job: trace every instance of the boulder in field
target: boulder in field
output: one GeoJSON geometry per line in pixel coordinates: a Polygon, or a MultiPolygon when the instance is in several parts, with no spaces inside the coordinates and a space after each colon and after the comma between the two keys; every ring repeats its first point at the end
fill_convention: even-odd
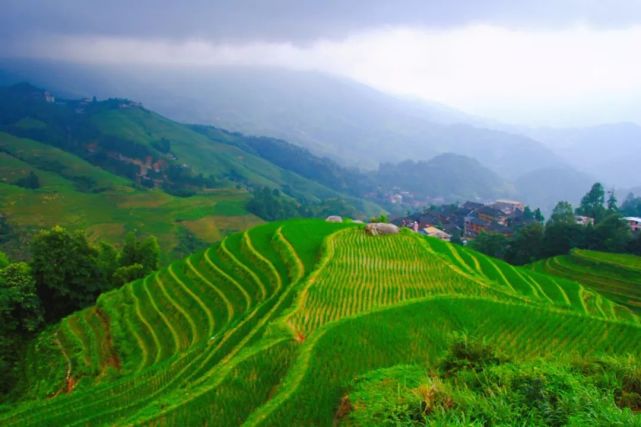
{"type": "Polygon", "coordinates": [[[399,229],[396,225],[387,223],[370,223],[366,225],[365,230],[366,233],[373,236],[382,235],[390,235],[399,233],[399,229]]]}
{"type": "Polygon", "coordinates": [[[342,223],[343,221],[342,216],[332,215],[326,218],[326,222],[338,223],[342,223]]]}

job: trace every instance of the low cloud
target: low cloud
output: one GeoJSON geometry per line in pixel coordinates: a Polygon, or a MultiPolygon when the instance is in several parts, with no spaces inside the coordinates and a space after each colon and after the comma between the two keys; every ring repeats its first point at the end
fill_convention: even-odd
{"type": "Polygon", "coordinates": [[[355,34],[342,40],[318,40],[303,46],[285,42],[216,42],[195,38],[183,41],[99,36],[66,36],[26,41],[5,54],[62,60],[81,63],[121,65],[154,65],[165,67],[273,66],[299,70],[315,70],[343,76],[362,82],[384,91],[439,101],[475,113],[495,115],[514,120],[510,113],[530,114],[536,109],[553,111],[557,108],[585,107],[585,100],[600,101],[641,93],[641,57],[637,54],[641,41],[641,26],[615,30],[597,30],[582,26],[557,31],[535,31],[513,30],[492,26],[472,26],[445,30],[391,27],[355,34]],[[525,104],[528,108],[518,111],[525,104]]]}
{"type": "Polygon", "coordinates": [[[0,18],[0,41],[4,38],[20,39],[37,31],[47,34],[82,36],[88,34],[115,37],[187,39],[197,37],[217,42],[226,41],[266,41],[305,44],[320,39],[339,40],[356,33],[386,26],[402,26],[443,29],[474,25],[489,25],[515,29],[558,29],[581,23],[597,28],[611,29],[624,28],[641,22],[641,3],[633,0],[398,0],[232,0],[187,0],[179,2],[172,0],[111,0],[107,1],[83,0],[3,0],[0,18]]]}

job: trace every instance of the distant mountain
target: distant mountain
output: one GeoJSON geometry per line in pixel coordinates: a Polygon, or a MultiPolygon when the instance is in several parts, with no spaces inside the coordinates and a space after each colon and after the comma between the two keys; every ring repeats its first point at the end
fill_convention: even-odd
{"type": "MultiPolygon", "coordinates": [[[[401,192],[410,192],[413,204],[421,201],[425,203],[452,202],[467,200],[491,200],[495,198],[515,195],[513,186],[506,180],[477,161],[465,156],[449,153],[438,155],[427,161],[416,161],[408,160],[397,163],[382,163],[377,170],[364,172],[341,166],[329,159],[317,157],[305,149],[274,138],[244,136],[231,142],[246,151],[260,156],[285,169],[338,191],[358,197],[367,198],[393,208],[389,203],[389,196],[401,192]]],[[[192,126],[193,129],[215,138],[224,130],[206,126],[192,126]]]]}
{"type": "Polygon", "coordinates": [[[641,165],[641,126],[633,123],[617,123],[583,128],[554,129],[550,128],[524,130],[531,136],[544,143],[565,161],[577,169],[597,177],[607,185],[622,188],[628,188],[641,185],[641,174],[639,174],[639,165],[641,165]]]}
{"type": "Polygon", "coordinates": [[[576,206],[584,194],[587,193],[591,186],[597,179],[585,173],[575,171],[571,168],[542,168],[525,174],[516,179],[514,183],[518,197],[523,200],[531,206],[540,207],[545,214],[549,214],[558,201],[567,201],[576,206]]]}
{"type": "Polygon", "coordinates": [[[411,192],[417,196],[437,201],[450,203],[471,200],[492,200],[496,198],[514,196],[515,192],[511,184],[472,158],[455,154],[448,153],[439,155],[427,161],[414,161],[408,160],[395,164],[383,163],[377,173],[373,174],[379,187],[386,189],[397,188],[411,192]]]}
{"type": "Polygon", "coordinates": [[[140,100],[153,109],[175,120],[213,125],[250,134],[280,138],[307,148],[317,154],[330,157],[345,165],[374,169],[381,162],[398,162],[409,159],[426,160],[446,152],[464,155],[474,158],[501,175],[510,178],[542,167],[559,166],[564,163],[547,148],[527,137],[480,127],[480,120],[439,104],[393,97],[352,81],[312,72],[299,72],[276,69],[232,68],[207,69],[202,71],[139,69],[131,72],[105,67],[74,66],[50,63],[5,63],[0,67],[62,91],[72,92],[82,96],[125,97],[140,100]]]}
{"type": "MultiPolygon", "coordinates": [[[[316,73],[286,71],[273,69],[226,68],[211,72],[177,72],[171,75],[157,70],[139,70],[135,73],[107,67],[77,66],[45,63],[38,69],[31,63],[20,68],[13,65],[14,76],[4,75],[5,80],[16,79],[15,75],[38,74],[38,81],[51,81],[60,93],[106,96],[122,96],[138,100],[172,118],[193,123],[216,124],[218,134],[221,127],[245,133],[242,151],[247,150],[286,170],[333,189],[351,194],[362,194],[373,185],[349,168],[356,167],[376,171],[379,163],[399,163],[406,160],[427,161],[440,154],[451,153],[473,158],[507,181],[514,182],[524,175],[523,182],[527,181],[530,173],[544,169],[565,170],[571,175],[576,175],[574,168],[558,153],[529,137],[517,135],[515,127],[504,130],[488,129],[497,126],[441,105],[393,97],[353,82],[316,73]],[[292,148],[290,142],[311,151],[281,155],[278,151],[283,147],[292,148]],[[266,135],[268,139],[254,138],[248,149],[247,134],[266,135]],[[276,140],[288,141],[278,149],[276,140]],[[306,161],[291,161],[305,157],[306,161]]],[[[570,182],[557,181],[554,189],[572,199],[578,199],[586,190],[570,182]]],[[[529,198],[527,193],[517,192],[518,196],[528,201],[539,202],[543,197],[529,198]]],[[[232,141],[235,137],[222,137],[219,133],[220,141],[232,141]]],[[[587,173],[600,180],[600,173],[587,173]]]]}
{"type": "Polygon", "coordinates": [[[339,192],[280,168],[260,156],[242,150],[243,135],[217,130],[206,135],[144,108],[141,104],[125,99],[111,99],[104,101],[87,99],[73,100],[56,98],[54,94],[24,83],[0,89],[0,129],[10,134],[43,142],[73,153],[94,164],[137,182],[144,187],[159,186],[171,192],[188,192],[202,186],[214,188],[237,183],[252,186],[266,186],[283,189],[285,184],[292,196],[315,200],[338,196],[339,192]]]}

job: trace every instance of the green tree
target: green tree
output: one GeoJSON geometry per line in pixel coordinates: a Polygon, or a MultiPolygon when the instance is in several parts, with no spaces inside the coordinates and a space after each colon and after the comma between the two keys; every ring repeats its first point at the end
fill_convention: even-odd
{"type": "Polygon", "coordinates": [[[0,251],[0,269],[2,269],[8,265],[9,264],[9,260],[5,253],[0,251]]]}
{"type": "Polygon", "coordinates": [[[631,231],[627,224],[623,221],[620,215],[616,213],[611,213],[593,228],[590,228],[587,240],[587,248],[590,249],[612,252],[624,252],[632,239],[631,231]]]}
{"type": "Polygon", "coordinates": [[[634,254],[639,255],[641,256],[641,233],[637,233],[629,242],[627,246],[627,251],[634,254]]]}
{"type": "Polygon", "coordinates": [[[610,212],[618,212],[617,200],[616,198],[614,189],[612,189],[608,192],[607,209],[610,212]]]}
{"type": "Polygon", "coordinates": [[[555,224],[576,224],[576,220],[573,207],[569,202],[565,201],[560,201],[554,208],[550,217],[548,221],[548,225],[555,224]]]}
{"type": "Polygon", "coordinates": [[[271,190],[267,186],[252,192],[252,197],[246,206],[248,210],[258,216],[266,220],[275,220],[289,218],[299,216],[299,208],[295,202],[289,199],[284,197],[278,189],[271,190]]]}
{"type": "Polygon", "coordinates": [[[114,280],[117,285],[123,285],[130,282],[145,276],[144,268],[141,264],[136,263],[126,266],[119,267],[115,272],[113,276],[114,280]]]}
{"type": "Polygon", "coordinates": [[[543,256],[550,257],[569,253],[572,248],[584,246],[585,236],[584,227],[576,223],[558,222],[548,222],[545,228],[543,243],[543,256]]]}
{"type": "Polygon", "coordinates": [[[503,234],[482,232],[474,240],[469,243],[470,247],[476,250],[492,257],[504,259],[508,244],[508,239],[503,234]]]}
{"type": "Polygon", "coordinates": [[[4,266],[0,271],[0,379],[0,397],[11,390],[18,379],[18,367],[24,352],[24,346],[32,334],[39,329],[43,321],[43,314],[39,298],[36,293],[35,284],[27,263],[20,262],[4,266]]]}
{"type": "Polygon", "coordinates": [[[450,239],[450,243],[456,244],[459,245],[463,245],[462,236],[462,234],[460,230],[456,229],[452,234],[450,239]]]}
{"type": "Polygon", "coordinates": [[[534,216],[535,220],[541,223],[545,222],[544,221],[544,217],[540,209],[538,207],[534,212],[534,216]]]}
{"type": "Polygon", "coordinates": [[[580,206],[577,210],[577,214],[588,216],[594,218],[595,222],[599,222],[605,215],[606,210],[604,206],[605,200],[605,192],[602,184],[597,182],[592,187],[588,193],[581,200],[580,206]]]}
{"type": "Polygon", "coordinates": [[[105,287],[101,280],[101,276],[95,260],[97,253],[96,249],[89,245],[84,234],[80,232],[70,232],[60,226],[56,226],[49,230],[44,230],[37,234],[33,240],[31,248],[33,255],[31,264],[38,294],[43,302],[46,321],[54,321],[70,313],[93,303],[98,295],[105,287]]]}
{"type": "Polygon", "coordinates": [[[137,239],[134,233],[128,233],[126,237],[125,243],[122,249],[119,261],[120,266],[123,267],[139,264],[143,267],[142,272],[143,276],[159,268],[160,249],[157,240],[154,236],[148,236],[141,240],[137,239]]]}
{"type": "Polygon", "coordinates": [[[369,222],[376,223],[388,223],[389,221],[389,217],[387,214],[383,213],[382,214],[376,217],[372,217],[369,222]]]}
{"type": "Polygon", "coordinates": [[[0,309],[3,328],[16,332],[27,333],[35,332],[42,324],[43,320],[43,314],[40,300],[36,292],[35,282],[32,276],[30,267],[27,263],[21,262],[10,264],[0,271],[0,309]]]}
{"type": "Polygon", "coordinates": [[[542,224],[535,222],[519,229],[511,240],[505,256],[507,261],[513,264],[521,265],[533,262],[543,257],[544,249],[543,240],[544,242],[544,228],[542,224]]]}
{"type": "Polygon", "coordinates": [[[532,210],[529,206],[525,206],[525,208],[523,212],[523,216],[524,220],[529,221],[536,221],[541,223],[544,222],[544,218],[542,214],[540,209],[538,208],[533,211],[532,210]]]}
{"type": "Polygon", "coordinates": [[[103,292],[108,290],[120,284],[114,279],[114,275],[119,266],[119,253],[113,246],[105,242],[99,242],[96,249],[96,254],[95,261],[97,270],[101,278],[102,287],[100,291],[103,292]]]}
{"type": "Polygon", "coordinates": [[[171,252],[173,258],[183,258],[197,251],[205,248],[209,246],[209,243],[199,238],[186,227],[180,227],[177,232],[178,243],[171,252]]]}
{"type": "Polygon", "coordinates": [[[542,251],[541,256],[554,256],[569,253],[570,249],[577,247],[583,244],[584,239],[583,227],[577,224],[573,207],[568,201],[562,201],[557,203],[545,227],[542,245],[542,251]]]}

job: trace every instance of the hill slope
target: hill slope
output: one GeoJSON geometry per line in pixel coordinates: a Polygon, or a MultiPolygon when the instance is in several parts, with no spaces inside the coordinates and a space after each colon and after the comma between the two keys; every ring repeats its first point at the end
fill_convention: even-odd
{"type": "Polygon", "coordinates": [[[0,413],[2,425],[68,424],[73,425],[131,424],[200,425],[214,419],[219,425],[331,425],[346,383],[360,373],[392,364],[421,362],[428,365],[445,351],[448,334],[458,330],[477,334],[518,359],[578,351],[588,354],[640,354],[641,330],[639,318],[630,311],[575,282],[515,267],[467,249],[407,232],[389,236],[367,236],[359,225],[308,220],[266,224],[226,238],[219,244],[135,282],[101,296],[96,306],[71,315],[39,336],[26,356],[22,387],[13,393],[14,404],[0,413]]]}
{"type": "Polygon", "coordinates": [[[16,256],[23,256],[31,235],[40,229],[58,225],[86,230],[91,238],[98,238],[114,243],[121,243],[125,234],[130,231],[156,235],[163,247],[170,251],[180,244],[180,236],[187,232],[204,241],[212,242],[233,231],[238,231],[262,221],[245,210],[244,205],[250,196],[246,192],[234,189],[220,189],[186,198],[173,196],[159,189],[144,189],[134,185],[131,180],[115,175],[72,154],[46,144],[0,132],[0,211],[9,223],[12,230],[2,243],[2,249],[16,256]],[[39,188],[27,188],[15,184],[31,173],[35,174],[39,182],[39,188]]]}
{"type": "Polygon", "coordinates": [[[514,196],[514,190],[511,184],[501,177],[472,158],[455,154],[447,153],[436,156],[428,161],[404,161],[394,165],[386,163],[382,163],[374,177],[380,188],[389,190],[396,188],[411,192],[420,198],[425,197],[451,203],[467,200],[492,200],[497,198],[514,196]]]}
{"type": "Polygon", "coordinates": [[[5,70],[12,71],[23,78],[76,96],[133,97],[174,120],[192,123],[212,124],[235,131],[284,139],[309,149],[316,154],[333,158],[343,164],[373,169],[381,162],[398,162],[409,159],[427,160],[439,154],[450,152],[475,158],[501,175],[512,178],[535,169],[563,165],[553,152],[533,139],[515,134],[487,129],[479,120],[440,104],[394,97],[353,81],[313,72],[291,71],[273,68],[225,67],[203,71],[143,69],[134,73],[119,69],[65,64],[42,61],[21,63],[8,61],[0,65],[5,70]],[[68,78],[69,74],[77,77],[71,82],[68,78]]]}
{"type": "MultiPolygon", "coordinates": [[[[0,216],[13,230],[8,236],[0,236],[0,246],[15,257],[24,258],[29,236],[39,228],[55,225],[86,229],[92,237],[120,242],[127,231],[156,234],[167,252],[182,248],[181,256],[195,249],[183,249],[180,242],[194,240],[211,243],[229,232],[244,229],[261,221],[245,209],[251,190],[263,187],[281,189],[287,199],[307,203],[341,199],[350,207],[364,214],[381,212],[380,207],[348,194],[349,186],[334,186],[334,181],[321,179],[314,175],[303,176],[294,168],[270,160],[268,154],[251,149],[248,137],[213,128],[204,131],[174,122],[125,99],[96,100],[80,99],[74,100],[56,99],[46,91],[26,83],[0,89],[0,185],[2,185],[0,216]],[[23,181],[28,178],[34,181],[28,187],[23,181]]],[[[303,150],[297,158],[316,162],[331,171],[333,166],[303,150]]],[[[339,168],[334,171],[337,179],[344,180],[345,171],[339,168]]],[[[287,142],[275,141],[288,147],[287,142]]]]}
{"type": "Polygon", "coordinates": [[[617,254],[575,249],[568,255],[559,256],[539,261],[531,265],[532,270],[546,273],[576,281],[616,302],[625,305],[638,312],[641,311],[641,257],[625,254],[617,254]]]}
{"type": "Polygon", "coordinates": [[[119,175],[135,180],[146,186],[157,186],[176,191],[187,190],[191,193],[200,186],[215,188],[237,183],[280,188],[287,185],[293,193],[315,200],[338,195],[335,191],[283,169],[260,157],[239,148],[243,136],[220,131],[207,134],[197,132],[190,127],[170,120],[144,108],[140,104],[124,99],[111,99],[99,101],[85,99],[73,100],[57,100],[45,91],[28,84],[18,84],[0,89],[0,128],[7,133],[55,146],[119,175]]]}

